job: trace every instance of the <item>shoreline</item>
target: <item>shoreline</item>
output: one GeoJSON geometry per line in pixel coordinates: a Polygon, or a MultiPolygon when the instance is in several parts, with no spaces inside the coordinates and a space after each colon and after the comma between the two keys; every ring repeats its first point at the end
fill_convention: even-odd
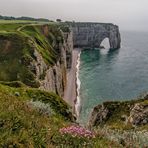
{"type": "Polygon", "coordinates": [[[74,48],[72,52],[72,64],[71,68],[67,73],[67,85],[64,92],[64,99],[71,107],[72,105],[73,111],[73,112],[76,116],[76,119],[79,115],[80,109],[81,104],[80,106],[80,99],[79,94],[80,86],[79,73],[80,59],[81,49],[79,48],[74,48]]]}
{"type": "Polygon", "coordinates": [[[80,63],[80,59],[81,51],[79,51],[78,58],[77,58],[76,73],[76,98],[74,106],[75,104],[75,112],[77,117],[79,117],[79,116],[81,109],[81,105],[80,92],[81,80],[80,82],[79,75],[80,63]]]}

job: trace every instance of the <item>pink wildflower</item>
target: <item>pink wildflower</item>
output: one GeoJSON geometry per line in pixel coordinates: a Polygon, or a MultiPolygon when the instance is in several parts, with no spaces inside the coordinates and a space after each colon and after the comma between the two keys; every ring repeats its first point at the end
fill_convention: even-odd
{"type": "Polygon", "coordinates": [[[74,138],[75,136],[79,137],[94,138],[95,136],[96,135],[92,132],[82,127],[78,126],[76,126],[72,125],[72,126],[62,128],[58,131],[63,135],[64,134],[69,134],[73,136],[74,138]]]}

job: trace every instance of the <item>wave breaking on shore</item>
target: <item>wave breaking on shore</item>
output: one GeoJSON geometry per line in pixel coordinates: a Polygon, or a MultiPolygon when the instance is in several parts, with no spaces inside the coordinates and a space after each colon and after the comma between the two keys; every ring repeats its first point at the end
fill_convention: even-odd
{"type": "Polygon", "coordinates": [[[76,116],[79,117],[81,108],[81,104],[80,93],[81,82],[79,78],[79,74],[80,64],[80,60],[81,50],[78,55],[76,69],[76,97],[75,110],[76,116]]]}

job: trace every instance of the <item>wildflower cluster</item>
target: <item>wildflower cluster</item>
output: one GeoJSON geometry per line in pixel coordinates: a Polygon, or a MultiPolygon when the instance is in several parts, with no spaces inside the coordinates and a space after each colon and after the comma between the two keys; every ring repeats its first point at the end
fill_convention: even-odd
{"type": "Polygon", "coordinates": [[[73,125],[72,126],[66,127],[60,129],[60,132],[63,136],[65,134],[69,134],[73,136],[74,137],[78,137],[91,138],[95,138],[95,134],[92,132],[82,127],[73,125]]]}

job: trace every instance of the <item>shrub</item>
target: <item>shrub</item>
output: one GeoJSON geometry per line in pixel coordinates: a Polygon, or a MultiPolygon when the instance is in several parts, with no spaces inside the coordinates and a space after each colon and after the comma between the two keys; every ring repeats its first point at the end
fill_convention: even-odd
{"type": "Polygon", "coordinates": [[[29,107],[30,105],[31,107],[36,109],[36,110],[42,114],[45,114],[49,116],[53,114],[53,110],[51,108],[49,104],[46,104],[40,101],[34,101],[32,100],[27,103],[29,107]]]}

